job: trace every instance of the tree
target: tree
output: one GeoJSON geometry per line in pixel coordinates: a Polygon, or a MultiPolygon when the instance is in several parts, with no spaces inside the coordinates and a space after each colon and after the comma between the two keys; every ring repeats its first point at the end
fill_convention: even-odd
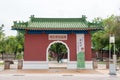
{"type": "Polygon", "coordinates": [[[18,45],[17,50],[20,54],[23,50],[24,52],[24,33],[18,31],[16,38],[18,42],[18,45]]]}
{"type": "Polygon", "coordinates": [[[20,53],[24,52],[24,33],[20,31],[17,31],[16,41],[17,41],[15,49],[14,54],[16,57],[16,58],[20,58],[18,59],[23,58],[23,54],[20,53]]]}
{"type": "Polygon", "coordinates": [[[4,36],[3,30],[4,31],[3,29],[4,25],[2,24],[0,27],[0,41],[4,36]]]}
{"type": "MultiPolygon", "coordinates": [[[[109,34],[115,34],[115,39],[116,49],[116,53],[120,54],[120,46],[119,48],[120,44],[120,39],[119,34],[120,36],[120,30],[119,32],[120,28],[120,16],[115,16],[113,15],[108,18],[104,20],[104,24],[106,32],[106,36],[109,36],[109,34]]],[[[112,51],[113,53],[113,48],[112,51]]]]}
{"type": "Polygon", "coordinates": [[[17,45],[17,41],[15,36],[10,36],[6,37],[4,45],[5,45],[5,52],[8,54],[13,54],[15,51],[15,49],[17,45]]]}
{"type": "Polygon", "coordinates": [[[4,46],[3,48],[4,44],[4,35],[6,35],[2,32],[5,31],[3,29],[4,25],[2,24],[0,27],[0,52],[3,56],[4,50],[4,46]]]}
{"type": "MultiPolygon", "coordinates": [[[[106,45],[108,45],[107,38],[104,34],[106,34],[106,31],[105,30],[101,30],[92,34],[92,44],[93,48],[96,52],[97,58],[100,56],[98,56],[100,52],[101,53],[104,54],[102,52],[106,45]]],[[[101,27],[103,27],[104,29],[103,23],[103,19],[99,18],[95,18],[92,22],[92,24],[96,24],[96,26],[101,27]]]]}
{"type": "Polygon", "coordinates": [[[100,19],[102,20],[98,19],[96,19],[95,18],[94,23],[96,22],[97,23],[102,23],[102,25],[104,28],[104,30],[100,31],[97,32],[92,35],[92,42],[93,46],[96,51],[99,51],[104,49],[109,50],[109,34],[115,34],[116,44],[117,42],[116,46],[116,50],[119,54],[120,52],[120,46],[119,48],[120,44],[120,38],[119,37],[120,33],[119,29],[120,31],[120,16],[115,16],[113,15],[105,19],[100,19]],[[102,22],[99,22],[100,21],[102,22]]]}
{"type": "Polygon", "coordinates": [[[0,52],[2,55],[5,54],[14,54],[16,57],[17,52],[18,54],[22,54],[20,53],[24,51],[24,45],[23,47],[24,43],[24,33],[20,31],[16,31],[18,32],[17,35],[18,36],[7,36],[6,38],[4,32],[3,34],[4,30],[3,29],[4,25],[2,24],[0,27],[0,52]]]}
{"type": "Polygon", "coordinates": [[[67,55],[67,50],[66,46],[61,43],[55,43],[52,45],[51,46],[49,50],[52,51],[57,54],[57,58],[58,64],[59,62],[63,57],[66,53],[67,55]]]}
{"type": "MultiPolygon", "coordinates": [[[[100,53],[103,55],[103,52],[102,52],[106,47],[107,45],[108,47],[108,43],[109,44],[107,40],[108,40],[107,37],[105,37],[104,33],[105,35],[105,31],[101,30],[103,31],[99,31],[93,34],[92,39],[93,48],[96,52],[97,58],[99,58],[98,54],[99,56],[99,52],[100,53]]],[[[103,57],[103,56],[102,56],[102,57],[103,57]]]]}

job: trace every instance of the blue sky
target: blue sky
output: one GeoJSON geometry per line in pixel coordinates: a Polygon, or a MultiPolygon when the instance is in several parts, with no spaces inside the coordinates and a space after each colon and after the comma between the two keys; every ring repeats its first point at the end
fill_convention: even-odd
{"type": "Polygon", "coordinates": [[[3,24],[5,25],[4,32],[7,35],[5,36],[16,35],[16,31],[11,30],[11,26],[13,25],[13,21],[28,21],[30,16],[34,14],[36,18],[37,17],[51,17],[49,18],[56,17],[68,17],[66,18],[73,17],[78,18],[82,16],[82,15],[86,15],[89,21],[97,17],[105,18],[113,14],[116,15],[120,15],[120,0],[0,0],[0,25],[3,24]]]}

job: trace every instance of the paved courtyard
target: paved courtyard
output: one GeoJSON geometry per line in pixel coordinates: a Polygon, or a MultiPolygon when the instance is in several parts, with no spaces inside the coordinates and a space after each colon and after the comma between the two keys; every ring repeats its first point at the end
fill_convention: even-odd
{"type": "MultiPolygon", "coordinates": [[[[105,65],[99,65],[98,69],[94,70],[78,70],[80,69],[73,70],[63,69],[65,68],[61,69],[56,69],[40,70],[19,70],[17,69],[17,65],[16,61],[14,65],[13,63],[10,67],[10,70],[4,70],[4,66],[2,66],[4,65],[0,66],[0,80],[120,80],[120,70],[117,70],[117,75],[109,75],[109,70],[107,69],[105,69],[105,65]]],[[[62,65],[58,65],[58,67],[63,66],[63,63],[62,65]]],[[[56,64],[52,64],[51,68],[53,65],[57,65],[56,64]]]]}

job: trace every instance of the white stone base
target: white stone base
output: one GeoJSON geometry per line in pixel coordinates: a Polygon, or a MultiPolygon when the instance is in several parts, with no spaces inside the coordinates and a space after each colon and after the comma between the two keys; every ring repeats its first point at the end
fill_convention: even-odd
{"type": "Polygon", "coordinates": [[[45,61],[24,61],[23,64],[23,69],[49,69],[48,63],[45,61]]]}
{"type": "MultiPolygon", "coordinates": [[[[49,67],[48,62],[44,61],[24,61],[23,64],[23,69],[49,69],[49,67]]],[[[67,69],[77,69],[77,62],[75,61],[71,61],[67,63],[67,69]]],[[[93,62],[91,61],[85,61],[85,69],[93,69],[93,62]]]]}
{"type": "Polygon", "coordinates": [[[75,61],[70,61],[69,63],[68,61],[67,68],[68,69],[77,69],[77,62],[75,61]]]}
{"type": "MultiPolygon", "coordinates": [[[[68,61],[67,68],[68,69],[77,69],[77,62],[75,61],[70,61],[69,63],[68,61]]],[[[85,61],[85,68],[83,69],[93,69],[93,62],[91,61],[85,61]]]]}
{"type": "Polygon", "coordinates": [[[85,61],[85,69],[93,69],[93,61],[85,61]]]}

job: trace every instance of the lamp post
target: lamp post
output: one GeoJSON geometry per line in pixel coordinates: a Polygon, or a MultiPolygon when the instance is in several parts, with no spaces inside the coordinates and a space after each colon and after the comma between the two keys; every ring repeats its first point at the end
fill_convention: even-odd
{"type": "Polygon", "coordinates": [[[116,63],[117,59],[116,61],[115,47],[115,35],[114,34],[110,34],[109,38],[110,36],[109,41],[109,74],[112,75],[116,75],[116,63]],[[111,64],[111,47],[113,46],[114,53],[113,56],[113,62],[111,64]]]}

